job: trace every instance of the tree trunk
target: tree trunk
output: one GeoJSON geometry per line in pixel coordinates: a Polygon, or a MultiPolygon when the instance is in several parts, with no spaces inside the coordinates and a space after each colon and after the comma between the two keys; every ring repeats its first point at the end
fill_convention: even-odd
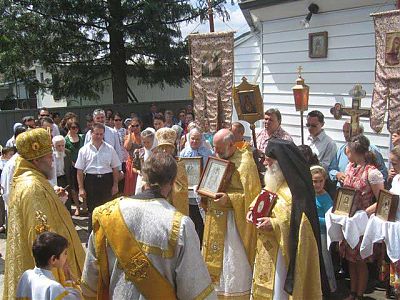
{"type": "Polygon", "coordinates": [[[109,7],[110,15],[109,26],[108,24],[107,30],[109,34],[110,42],[110,51],[111,69],[112,81],[113,103],[128,103],[128,97],[127,73],[126,62],[126,55],[122,30],[123,26],[123,12],[120,0],[108,0],[107,2],[109,7]]]}

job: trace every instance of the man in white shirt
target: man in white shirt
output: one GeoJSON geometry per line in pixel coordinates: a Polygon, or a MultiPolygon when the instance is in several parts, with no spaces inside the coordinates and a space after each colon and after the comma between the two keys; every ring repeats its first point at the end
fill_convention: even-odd
{"type": "MultiPolygon", "coordinates": [[[[105,125],[104,141],[110,145],[114,148],[117,154],[120,161],[123,161],[124,154],[121,148],[119,137],[119,136],[116,130],[105,125]]],[[[104,125],[106,120],[105,114],[104,110],[100,109],[96,109],[93,113],[93,121],[96,123],[100,123],[104,125]]],[[[92,135],[92,131],[90,130],[86,133],[85,140],[85,144],[89,143],[91,141],[92,135]]]]}
{"type": "Polygon", "coordinates": [[[79,150],[78,157],[75,166],[77,170],[77,176],[79,191],[79,196],[87,199],[88,210],[90,214],[89,219],[89,233],[92,229],[91,214],[95,208],[108,202],[118,191],[119,170],[121,163],[115,150],[111,145],[103,141],[106,128],[105,124],[95,123],[91,131],[91,141],[84,146],[79,150]]]}
{"type": "Polygon", "coordinates": [[[306,125],[310,134],[306,141],[306,144],[309,145],[313,152],[317,155],[321,165],[327,170],[333,158],[335,157],[337,149],[336,143],[327,135],[322,127],[324,126],[324,116],[319,110],[315,110],[308,113],[306,125]]]}
{"type": "MultiPolygon", "coordinates": [[[[16,152],[7,162],[4,166],[2,171],[0,184],[3,189],[3,193],[2,197],[4,201],[7,210],[8,203],[8,200],[11,188],[11,186],[13,175],[15,168],[15,163],[18,156],[20,156],[16,152]]],[[[16,130],[14,136],[15,134],[15,138],[20,134],[26,131],[28,129],[24,126],[19,126],[16,130]]]]}

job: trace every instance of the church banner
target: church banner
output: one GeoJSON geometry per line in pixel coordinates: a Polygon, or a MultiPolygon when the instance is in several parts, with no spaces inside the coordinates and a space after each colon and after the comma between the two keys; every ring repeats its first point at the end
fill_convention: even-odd
{"type": "Polygon", "coordinates": [[[393,133],[400,128],[400,37],[400,10],[389,11],[370,15],[374,18],[376,48],[376,65],[375,82],[371,107],[371,127],[375,132],[380,132],[384,126],[386,110],[388,110],[388,130],[393,133]]]}
{"type": "Polygon", "coordinates": [[[232,93],[233,81],[234,59],[234,32],[220,32],[216,33],[196,34],[189,34],[191,70],[191,84],[195,116],[195,120],[198,125],[204,129],[204,123],[208,120],[211,131],[214,132],[221,128],[230,126],[232,115],[232,93]]]}

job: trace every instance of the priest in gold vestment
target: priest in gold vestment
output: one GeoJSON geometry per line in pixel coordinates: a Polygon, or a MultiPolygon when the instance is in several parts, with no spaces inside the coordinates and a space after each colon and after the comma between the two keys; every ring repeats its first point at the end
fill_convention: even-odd
{"type": "MultiPolygon", "coordinates": [[[[276,139],[268,141],[265,163],[267,170],[265,176],[265,189],[278,195],[278,199],[269,217],[258,218],[257,226],[257,253],[255,263],[252,294],[254,299],[293,299],[297,300],[322,299],[323,292],[329,291],[321,251],[320,233],[313,186],[310,173],[305,161],[298,149],[292,142],[276,139]]],[[[247,215],[247,221],[252,222],[251,213],[256,201],[254,200],[247,215]]]]}
{"type": "Polygon", "coordinates": [[[215,152],[220,158],[228,160],[234,164],[234,169],[225,193],[217,193],[217,199],[208,199],[208,206],[205,223],[203,242],[203,255],[212,279],[219,297],[237,297],[237,299],[249,299],[251,287],[253,262],[254,262],[256,241],[255,228],[250,224],[246,223],[246,215],[248,207],[261,189],[256,166],[251,153],[247,148],[241,149],[236,148],[233,133],[226,129],[222,129],[214,135],[214,141],[215,152]]]}
{"type": "Polygon", "coordinates": [[[82,291],[86,299],[122,299],[126,300],[163,299],[169,300],[176,299],[216,299],[213,286],[200,252],[199,241],[193,223],[190,218],[177,211],[166,199],[172,188],[177,172],[177,164],[174,157],[164,152],[157,152],[152,154],[144,164],[142,171],[146,184],[142,193],[129,197],[122,197],[96,208],[93,214],[93,231],[90,236],[84,271],[82,277],[82,291]]]}
{"type": "MultiPolygon", "coordinates": [[[[16,288],[22,273],[28,269],[33,269],[35,264],[32,252],[32,245],[43,221],[36,218],[38,212],[47,217],[47,223],[48,229],[65,237],[69,242],[67,263],[72,273],[76,279],[80,278],[83,269],[84,257],[84,251],[68,211],[55,192],[47,179],[52,176],[53,169],[52,165],[53,159],[51,138],[46,130],[39,128],[22,133],[17,137],[16,144],[20,157],[17,159],[9,201],[8,216],[8,225],[3,299],[15,299],[16,288]]],[[[63,283],[63,275],[61,270],[54,270],[55,275],[62,285],[63,283]]]]}
{"type": "MultiPolygon", "coordinates": [[[[180,212],[185,215],[189,216],[188,180],[184,162],[178,159],[177,163],[178,167],[177,175],[171,193],[168,198],[169,202],[180,212]]],[[[170,154],[175,156],[175,142],[177,138],[177,135],[174,129],[168,128],[161,128],[156,132],[156,136],[158,144],[157,145],[153,152],[157,152],[162,151],[170,154]]]]}

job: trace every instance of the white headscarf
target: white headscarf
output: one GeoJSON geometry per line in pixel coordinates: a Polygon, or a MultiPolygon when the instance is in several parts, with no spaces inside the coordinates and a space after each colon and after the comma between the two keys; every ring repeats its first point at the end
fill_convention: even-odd
{"type": "Polygon", "coordinates": [[[158,143],[156,138],[155,136],[155,132],[156,132],[154,128],[149,127],[144,130],[144,131],[148,131],[152,132],[154,136],[153,140],[153,144],[151,148],[152,149],[148,149],[144,148],[144,161],[145,161],[149,158],[152,153],[152,150],[156,147],[158,143]]]}

